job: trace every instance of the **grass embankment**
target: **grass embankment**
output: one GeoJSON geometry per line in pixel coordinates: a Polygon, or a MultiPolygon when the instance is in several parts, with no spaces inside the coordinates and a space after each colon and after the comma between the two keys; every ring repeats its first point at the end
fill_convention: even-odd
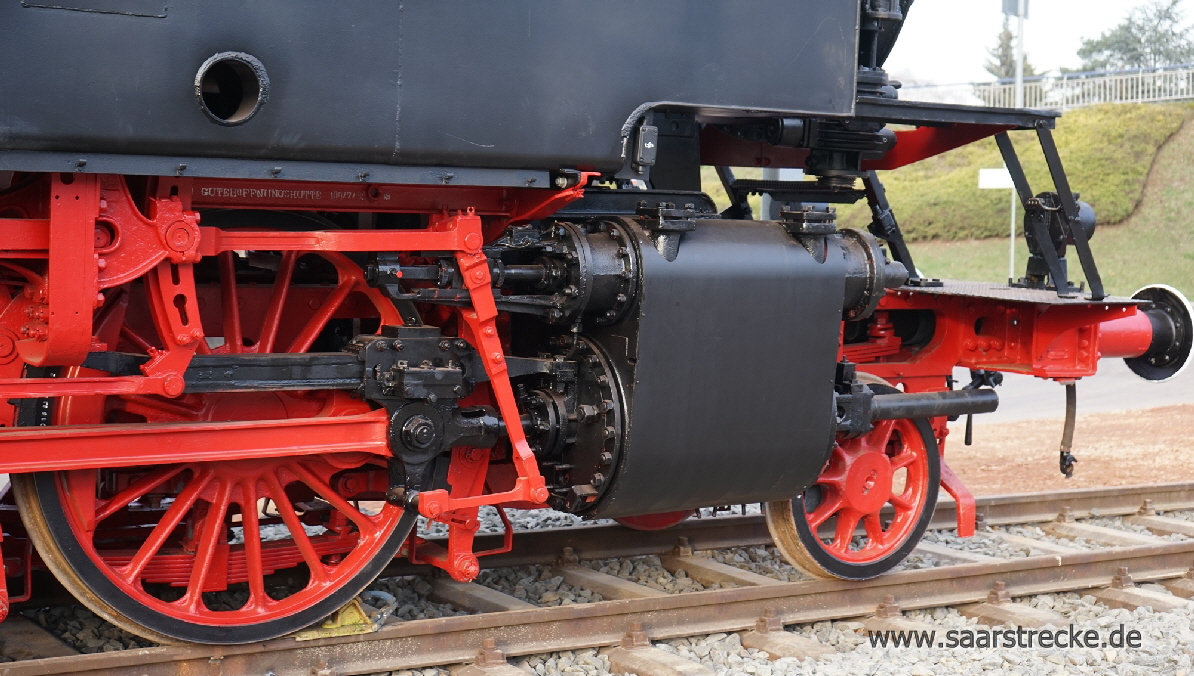
{"type": "MultiPolygon", "coordinates": [[[[1147,284],[1164,283],[1176,287],[1188,296],[1194,295],[1194,121],[1188,121],[1158,152],[1135,210],[1119,224],[1100,226],[1092,242],[1092,248],[1106,286],[1115,294],[1126,295],[1147,284]]],[[[986,281],[1005,281],[1007,277],[1007,238],[976,240],[919,242],[912,249],[917,265],[925,274],[937,277],[986,281]]],[[[1017,275],[1021,274],[1028,253],[1021,237],[1017,243],[1017,275]]],[[[1071,277],[1081,278],[1076,257],[1071,254],[1071,277]]]]}
{"type": "MultiPolygon", "coordinates": [[[[1194,114],[1194,105],[1103,105],[1067,113],[1058,123],[1055,136],[1073,188],[1094,207],[1100,226],[1092,244],[1106,286],[1115,294],[1127,294],[1148,283],[1168,283],[1191,295],[1194,291],[1194,124],[1182,124],[1194,114]]],[[[1007,281],[1009,191],[977,189],[978,169],[1002,165],[995,142],[989,139],[881,176],[918,265],[924,274],[936,277],[990,281],[1007,281]]],[[[1022,132],[1011,134],[1034,192],[1053,189],[1034,134],[1022,132]]],[[[839,207],[839,222],[846,227],[865,227],[871,218],[865,204],[839,207]]],[[[705,177],[705,188],[721,205],[726,201],[712,170],[705,177]]],[[[1016,274],[1021,275],[1028,254],[1022,236],[1017,241],[1016,274]]],[[[1082,279],[1077,258],[1071,254],[1071,278],[1082,279]]],[[[757,177],[759,170],[751,168],[735,171],[743,177],[757,177]]]]}

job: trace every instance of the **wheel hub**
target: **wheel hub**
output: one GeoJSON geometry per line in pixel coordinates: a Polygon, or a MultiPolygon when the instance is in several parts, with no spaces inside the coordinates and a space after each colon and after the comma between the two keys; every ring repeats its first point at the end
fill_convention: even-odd
{"type": "Polygon", "coordinates": [[[878,512],[891,496],[893,474],[889,460],[885,454],[877,452],[866,452],[852,460],[847,471],[843,495],[849,507],[856,511],[866,514],[878,512]]]}

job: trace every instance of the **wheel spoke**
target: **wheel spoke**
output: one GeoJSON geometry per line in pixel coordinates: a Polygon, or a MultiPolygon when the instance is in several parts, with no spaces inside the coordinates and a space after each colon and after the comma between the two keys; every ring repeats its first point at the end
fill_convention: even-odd
{"type": "Polygon", "coordinates": [[[323,499],[353,522],[358,528],[362,537],[367,537],[372,535],[377,531],[377,527],[370,518],[363,514],[335,492],[333,488],[300,463],[294,463],[288,467],[301,481],[316,492],[323,499]]]}
{"type": "Polygon", "coordinates": [[[146,417],[153,417],[155,421],[160,421],[161,413],[179,420],[196,420],[201,412],[196,408],[189,405],[184,401],[174,400],[168,400],[156,397],[139,395],[122,396],[119,401],[118,407],[125,412],[146,417]]]}
{"type": "Polygon", "coordinates": [[[264,572],[256,492],[255,488],[256,482],[255,478],[246,480],[241,483],[242,497],[241,507],[244,553],[250,595],[246,607],[263,607],[269,604],[271,600],[266,593],[264,583],[264,572]]]}
{"type": "Polygon", "coordinates": [[[221,297],[223,312],[223,329],[225,344],[230,353],[242,353],[244,348],[243,340],[235,265],[235,254],[231,251],[226,251],[219,254],[218,258],[221,289],[221,297]]]}
{"type": "Polygon", "coordinates": [[[336,288],[323,303],[318,310],[308,321],[304,328],[287,349],[287,352],[296,353],[306,352],[322,331],[335,312],[343,303],[355,286],[354,281],[341,279],[336,288]]]}
{"type": "Polygon", "coordinates": [[[140,577],[145,567],[161,548],[167,539],[192,507],[199,495],[212,479],[210,472],[200,471],[182,491],[162,516],[131,561],[125,566],[115,571],[126,581],[133,585],[140,577]]]}
{"type": "Polygon", "coordinates": [[[268,353],[273,351],[282,320],[285,304],[294,270],[299,255],[298,251],[285,251],[278,269],[270,299],[264,318],[256,352],[261,353],[268,353]]]}
{"type": "Polygon", "coordinates": [[[872,513],[866,515],[863,519],[863,524],[868,540],[868,547],[873,546],[883,547],[886,543],[886,534],[883,530],[879,513],[872,513]]]}
{"type": "Polygon", "coordinates": [[[837,513],[835,534],[833,541],[829,548],[838,552],[843,553],[848,552],[855,531],[862,515],[858,512],[852,509],[844,509],[837,513]]]}
{"type": "Polygon", "coordinates": [[[225,517],[232,487],[229,482],[216,479],[215,499],[210,504],[206,514],[196,526],[200,529],[198,545],[186,595],[178,602],[193,612],[203,608],[203,594],[208,578],[212,572],[217,547],[224,535],[225,517]]]}
{"type": "Polygon", "coordinates": [[[848,457],[845,451],[840,444],[835,444],[831,452],[831,455],[826,468],[817,479],[815,483],[829,486],[836,490],[840,488],[844,483],[848,466],[848,457]]]}
{"type": "Polygon", "coordinates": [[[890,503],[898,510],[907,510],[912,508],[913,504],[910,496],[903,494],[900,495],[892,494],[888,501],[890,503]]]}
{"type": "Polygon", "coordinates": [[[806,519],[809,525],[811,530],[815,532],[829,517],[836,513],[842,508],[843,502],[839,494],[835,493],[832,499],[824,501],[815,508],[813,512],[806,515],[806,519]]]}
{"type": "Polygon", "coordinates": [[[274,502],[284,523],[291,533],[293,541],[310,570],[312,582],[326,582],[328,578],[327,572],[301,522],[296,514],[290,501],[276,475],[270,473],[266,478],[270,497],[274,502]]]}
{"type": "Polygon", "coordinates": [[[159,468],[142,477],[114,496],[97,506],[95,518],[95,523],[97,524],[157,487],[175,476],[185,469],[184,465],[168,465],[159,468]]]}
{"type": "Polygon", "coordinates": [[[918,460],[917,454],[910,449],[905,448],[898,454],[890,459],[891,467],[893,472],[911,465],[918,460]]]}
{"type": "Polygon", "coordinates": [[[864,437],[866,445],[871,449],[880,452],[885,452],[894,430],[897,420],[883,420],[876,423],[873,430],[864,437]]]}
{"type": "Polygon", "coordinates": [[[149,354],[151,350],[156,349],[154,346],[133,330],[129,326],[125,325],[120,328],[120,335],[127,340],[135,344],[144,353],[149,354]]]}

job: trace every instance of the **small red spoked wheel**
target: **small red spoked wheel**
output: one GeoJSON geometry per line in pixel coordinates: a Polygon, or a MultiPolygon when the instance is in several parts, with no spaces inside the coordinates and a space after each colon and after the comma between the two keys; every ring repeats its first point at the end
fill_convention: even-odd
{"type": "MultiPolygon", "coordinates": [[[[22,518],[43,562],[80,601],[113,624],[156,642],[245,643],[269,639],[301,629],[337,610],[363,590],[396,555],[415,521],[415,515],[385,502],[374,476],[387,474],[386,459],[365,453],[333,451],[323,454],[216,462],[187,462],[186,448],[179,448],[177,463],[148,466],[47,472],[13,476],[13,489],[22,518]]],[[[335,350],[363,325],[402,323],[394,305],[364,283],[362,268],[343,254],[290,252],[225,253],[194,266],[203,333],[210,339],[200,350],[218,353],[303,353],[312,349],[335,350]]],[[[192,393],[171,399],[155,396],[82,396],[23,401],[17,408],[17,425],[208,422],[333,417],[371,412],[371,405],[337,390],[192,393]]],[[[142,353],[162,346],[148,312],[150,285],[134,283],[112,292],[97,322],[98,336],[116,351],[142,353]]]]}
{"type": "Polygon", "coordinates": [[[682,510],[670,512],[615,518],[616,522],[633,530],[646,531],[654,531],[666,529],[679,524],[694,514],[696,510],[682,510]]]}
{"type": "MultiPolygon", "coordinates": [[[[764,508],[766,522],[776,546],[791,564],[816,577],[858,580],[875,577],[897,566],[917,545],[931,519],[937,499],[940,476],[940,454],[930,423],[924,419],[877,421],[872,432],[860,437],[838,441],[823,472],[804,494],[792,500],[767,503],[764,508]]],[[[899,391],[886,385],[871,384],[875,393],[894,393],[899,391]]]]}

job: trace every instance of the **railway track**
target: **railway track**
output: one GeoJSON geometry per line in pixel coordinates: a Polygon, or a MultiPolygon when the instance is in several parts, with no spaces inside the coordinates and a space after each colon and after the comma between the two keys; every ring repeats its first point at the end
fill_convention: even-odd
{"type": "MultiPolygon", "coordinates": [[[[751,632],[756,644],[783,645],[781,626],[871,616],[883,605],[886,626],[899,626],[901,616],[890,611],[990,603],[986,607],[971,605],[967,611],[988,618],[1004,612],[1018,625],[1034,620],[1014,618],[1020,604],[1006,604],[1007,599],[1038,594],[1112,587],[1118,607],[1131,607],[1156,594],[1133,587],[1131,582],[1166,581],[1175,604],[1194,594],[1194,586],[1183,580],[1194,562],[1194,539],[1175,540],[1159,537],[1176,533],[1194,538],[1194,522],[1153,514],[1194,509],[1194,483],[987,497],[977,501],[981,525],[1039,524],[1047,533],[1101,544],[1098,548],[1075,549],[1044,540],[1034,545],[1037,555],[1001,559],[927,542],[920,549],[951,564],[896,572],[863,582],[815,580],[783,583],[700,555],[701,551],[766,544],[770,541],[761,516],[724,516],[689,521],[666,531],[634,533],[618,526],[604,525],[521,532],[518,551],[485,559],[486,566],[550,565],[569,585],[599,592],[605,601],[541,608],[481,585],[460,585],[442,577],[431,580],[435,597],[475,614],[388,624],[371,634],[300,641],[288,637],[267,642],[233,646],[171,646],[25,660],[0,664],[0,676],[27,676],[62,673],[149,676],[172,674],[342,676],[467,663],[492,674],[511,667],[503,660],[515,656],[620,645],[641,652],[653,641],[723,632],[751,632]],[[665,567],[721,589],[670,595],[578,564],[576,560],[657,555],[665,567]],[[1120,516],[1135,527],[1135,532],[1084,523],[1081,518],[1120,516]]],[[[940,503],[932,527],[952,528],[954,517],[952,502],[940,503]]],[[[415,575],[429,572],[422,567],[394,564],[386,575],[415,575]]],[[[1001,530],[995,537],[1024,548],[1024,538],[1001,530]]]]}

